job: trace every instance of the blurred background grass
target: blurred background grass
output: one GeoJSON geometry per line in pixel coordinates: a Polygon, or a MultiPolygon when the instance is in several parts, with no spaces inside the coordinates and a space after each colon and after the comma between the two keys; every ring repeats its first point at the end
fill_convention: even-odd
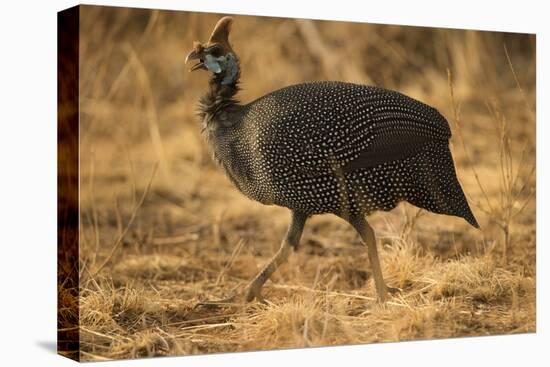
{"type": "Polygon", "coordinates": [[[236,16],[230,40],[240,58],[242,70],[240,100],[246,102],[284,86],[311,80],[341,80],[395,89],[435,107],[449,120],[454,135],[451,144],[460,180],[483,230],[479,233],[460,219],[420,212],[405,204],[388,213],[375,213],[371,219],[383,247],[382,259],[388,284],[405,289],[391,307],[381,308],[370,299],[374,295],[366,254],[354,232],[336,217],[315,217],[306,228],[302,248],[267,284],[265,295],[273,302],[267,306],[249,306],[243,314],[234,310],[194,311],[189,307],[201,298],[223,297],[246,282],[278,247],[289,217],[286,209],[262,206],[241,196],[213,163],[200,134],[201,125],[195,115],[197,99],[206,91],[208,74],[204,72],[188,73],[184,60],[194,40],[205,41],[221,15],[108,7],[82,6],[80,31],[81,315],[83,358],[92,360],[155,355],[196,353],[533,331],[535,326],[535,35],[244,16],[236,16]],[[330,298],[328,291],[348,294],[330,298]]]}

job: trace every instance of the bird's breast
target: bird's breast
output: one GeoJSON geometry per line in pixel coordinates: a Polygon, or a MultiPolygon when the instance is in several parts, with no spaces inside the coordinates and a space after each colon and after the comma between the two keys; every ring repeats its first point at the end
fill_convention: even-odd
{"type": "Polygon", "coordinates": [[[260,202],[264,204],[272,204],[271,195],[269,193],[269,186],[268,177],[260,170],[262,158],[259,153],[254,149],[255,145],[251,140],[253,138],[249,129],[245,135],[244,133],[234,126],[229,128],[219,127],[206,129],[206,138],[213,155],[214,160],[223,168],[226,175],[230,180],[243,194],[252,199],[260,202]]]}

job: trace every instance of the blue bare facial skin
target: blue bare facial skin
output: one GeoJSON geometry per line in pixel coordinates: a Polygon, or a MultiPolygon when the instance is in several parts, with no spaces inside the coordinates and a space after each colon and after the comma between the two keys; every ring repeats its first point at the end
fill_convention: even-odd
{"type": "Polygon", "coordinates": [[[222,84],[225,85],[231,84],[236,81],[235,80],[237,76],[238,72],[238,67],[237,62],[234,55],[232,53],[228,53],[226,57],[225,58],[225,63],[226,75],[222,81],[222,84]]]}
{"type": "Polygon", "coordinates": [[[207,68],[211,71],[216,74],[223,72],[226,74],[221,83],[223,85],[228,85],[234,82],[237,74],[238,73],[238,69],[235,57],[232,53],[227,53],[229,54],[219,57],[215,57],[209,54],[206,55],[204,63],[207,68]]]}
{"type": "Polygon", "coordinates": [[[225,59],[225,57],[221,56],[223,57],[216,58],[209,54],[205,55],[205,59],[204,63],[207,68],[214,73],[219,74],[222,70],[222,69],[220,65],[221,58],[225,59]]]}

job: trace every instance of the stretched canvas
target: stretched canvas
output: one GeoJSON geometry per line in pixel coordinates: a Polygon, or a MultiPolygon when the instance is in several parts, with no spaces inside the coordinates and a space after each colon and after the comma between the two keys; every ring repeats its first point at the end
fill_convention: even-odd
{"type": "Polygon", "coordinates": [[[67,357],[84,361],[298,348],[535,332],[535,99],[535,35],[498,32],[98,6],[85,5],[58,13],[58,352],[67,357]]]}

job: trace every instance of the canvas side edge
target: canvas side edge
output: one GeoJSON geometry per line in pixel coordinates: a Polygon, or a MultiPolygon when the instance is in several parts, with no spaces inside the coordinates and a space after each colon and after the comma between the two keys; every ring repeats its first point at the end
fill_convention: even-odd
{"type": "Polygon", "coordinates": [[[57,132],[58,136],[57,215],[58,244],[57,257],[57,317],[57,348],[58,354],[79,361],[80,357],[79,302],[79,103],[79,35],[80,7],[76,6],[59,12],[57,19],[57,57],[58,86],[57,95],[58,101],[57,132]]]}

